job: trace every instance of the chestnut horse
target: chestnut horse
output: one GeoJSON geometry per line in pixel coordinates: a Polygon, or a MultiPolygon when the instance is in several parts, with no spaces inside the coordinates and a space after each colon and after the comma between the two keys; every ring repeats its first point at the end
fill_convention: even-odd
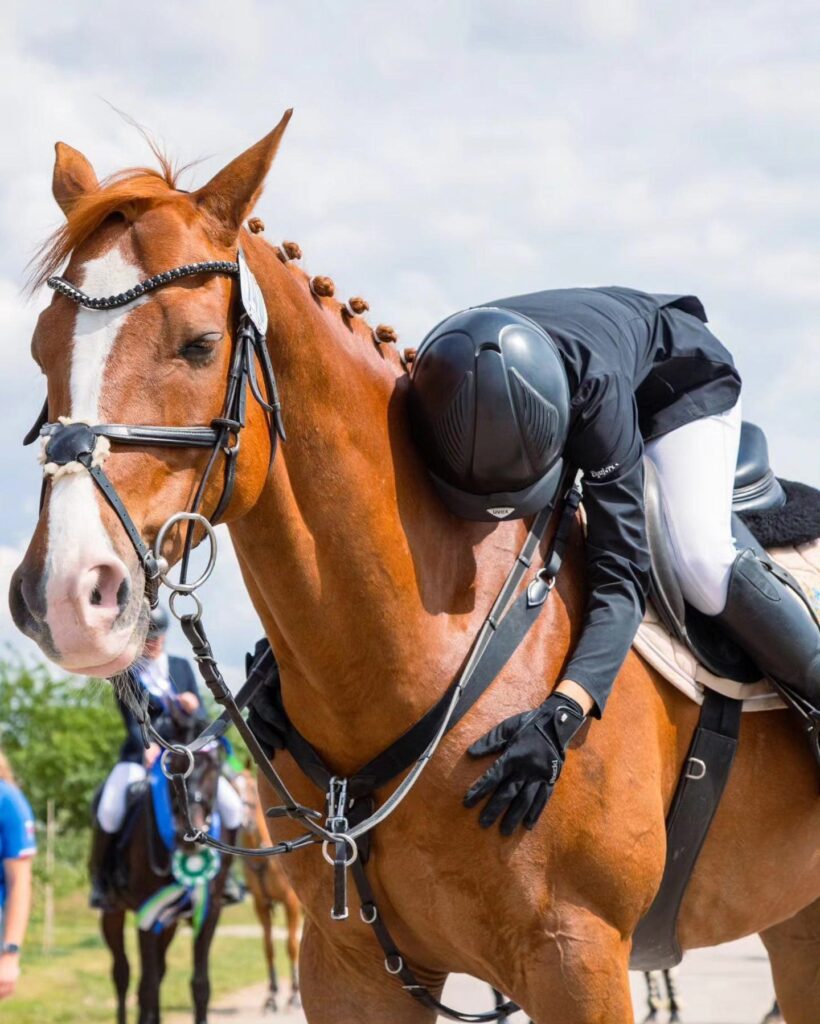
{"type": "MultiPolygon", "coordinates": [[[[247,589],[281,665],[282,697],[289,717],[338,775],[347,775],[391,743],[439,699],[462,663],[524,537],[524,523],[477,524],[454,519],[435,495],[407,426],[407,372],[398,351],[332,297],[326,279],[314,283],[285,253],[244,228],[284,132],[289,112],[275,129],[192,194],[178,190],[169,172],[129,171],[100,184],[84,156],[59,143],[52,187],[67,222],[43,253],[43,275],[66,263],[64,275],[92,295],[112,295],[157,272],[204,259],[234,260],[240,245],[262,289],[270,317],[268,340],[281,393],[287,438],[270,461],[270,433],[263,409],[249,402],[233,496],[225,514],[247,589]]],[[[471,973],[511,996],[539,1024],[632,1024],[628,971],[631,936],[659,886],[666,852],[664,820],[699,711],[632,652],[621,670],[603,719],[581,732],[547,811],[534,830],[505,838],[462,807],[464,792],[483,768],[465,754],[467,746],[504,717],[540,703],[560,676],[582,618],[585,589],[581,527],[576,528],[555,593],[524,643],[490,689],[444,740],[411,794],[375,832],[368,874],[387,925],[422,982],[438,992],[450,971],[471,973]]],[[[812,756],[788,712],[746,714],[734,771],[683,904],[678,934],[684,950],[760,932],[772,959],[778,996],[789,1024],[816,1024],[820,993],[820,808],[812,756]]],[[[182,425],[209,424],[222,408],[233,335],[235,284],[225,276],[183,278],[123,309],[85,311],[58,294],[40,316],[32,349],[47,378],[51,419],[182,425]]],[[[59,665],[78,673],[111,675],[127,666],[142,648],[146,625],[143,571],[123,527],[83,471],[50,483],[30,546],[12,581],[11,602],[16,621],[59,665]]],[[[301,954],[302,997],[311,1024],[356,1024],[364,1018],[396,1024],[421,1024],[434,1018],[384,970],[383,956],[368,926],[357,919],[332,921],[332,875],[316,850],[299,850],[284,865],[307,912],[301,954]]],[[[209,454],[193,449],[114,446],[105,469],[147,543],[170,514],[189,506],[209,454]]],[[[316,807],[323,797],[284,753],[277,764],[297,800],[316,807]]],[[[295,823],[277,819],[270,827],[275,839],[296,835],[295,823]]],[[[223,484],[212,475],[203,507],[214,510],[223,484]]],[[[171,563],[181,555],[178,538],[164,553],[171,563]]]]}
{"type": "MultiPolygon", "coordinates": [[[[273,915],[278,904],[283,905],[287,926],[287,948],[291,969],[291,991],[287,1006],[300,1007],[298,961],[302,909],[297,896],[286,875],[279,858],[266,858],[246,857],[242,862],[246,887],[251,894],[256,915],[262,928],[263,945],[269,980],[269,991],[265,1004],[266,1009],[277,1011],[278,980],[276,972],[273,933],[273,915]]],[[[259,849],[269,842],[265,812],[260,800],[255,777],[250,770],[239,773],[233,781],[243,803],[243,820],[237,844],[246,849],[259,849]]]]}

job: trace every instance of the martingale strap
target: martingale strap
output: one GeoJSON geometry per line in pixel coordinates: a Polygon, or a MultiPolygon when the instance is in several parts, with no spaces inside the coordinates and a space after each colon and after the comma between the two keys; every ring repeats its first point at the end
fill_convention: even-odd
{"type": "MultiPolygon", "coordinates": [[[[235,699],[224,681],[206,635],[200,612],[180,617],[182,628],[190,644],[201,675],[216,701],[225,710],[193,743],[180,751],[193,753],[218,735],[222,735],[230,723],[236,727],[259,769],[283,802],[283,806],[268,810],[268,816],[286,816],[302,822],[310,831],[299,839],[268,848],[258,855],[276,855],[319,840],[329,844],[345,843],[349,850],[354,840],[368,832],[390,815],[412,788],[449,727],[459,702],[487,649],[497,635],[504,612],[528,569],[550,522],[552,509],[547,507],[534,520],[519,554],[471,649],[471,653],[457,680],[439,704],[443,709],[432,731],[432,737],[418,754],[410,771],[383,805],[348,831],[341,832],[318,824],[319,813],[298,804],[277,772],[242,713],[270,671],[274,657],[268,646],[254,662],[247,681],[235,699]]],[[[187,838],[239,856],[247,852],[240,847],[227,847],[191,826],[187,838]]],[[[536,578],[527,590],[540,596],[533,606],[539,608],[552,587],[536,578]]],[[[167,748],[168,744],[154,730],[143,709],[141,723],[145,731],[154,741],[167,748]]],[[[580,496],[573,490],[567,500],[576,508],[580,496]]],[[[569,523],[572,517],[565,513],[561,522],[569,523]]],[[[168,773],[173,782],[177,773],[168,773]]],[[[319,787],[329,792],[329,785],[319,787]]]]}
{"type": "MultiPolygon", "coordinates": [[[[493,682],[523,641],[541,612],[562,563],[568,536],[580,501],[580,492],[573,487],[565,501],[548,561],[528,587],[501,619],[493,619],[491,642],[483,646],[473,667],[471,678],[447,723],[447,732],[459,723],[493,682]]],[[[387,785],[415,762],[435,734],[448,710],[458,679],[448,689],[435,705],[389,747],[347,778],[347,790],[349,799],[360,799],[387,785]]],[[[333,775],[312,746],[288,720],[286,746],[302,770],[323,792],[327,791],[333,775]]]]}

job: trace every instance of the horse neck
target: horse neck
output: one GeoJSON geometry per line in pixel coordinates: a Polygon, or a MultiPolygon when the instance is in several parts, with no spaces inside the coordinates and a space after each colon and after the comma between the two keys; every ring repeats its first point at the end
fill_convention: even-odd
{"type": "Polygon", "coordinates": [[[467,629],[476,628],[511,561],[522,530],[519,523],[497,529],[477,571],[478,549],[490,528],[457,522],[445,514],[429,485],[406,426],[407,378],[394,351],[376,347],[365,324],[344,321],[335,303],[315,301],[301,272],[286,269],[267,247],[254,240],[248,255],[266,298],[272,325],[271,351],[280,389],[288,441],[280,446],[263,492],[253,510],[230,528],[247,587],[280,662],[284,703],[295,725],[343,771],[358,765],[399,735],[438,698],[463,657],[463,645],[453,642],[452,616],[464,616],[467,629]]]}

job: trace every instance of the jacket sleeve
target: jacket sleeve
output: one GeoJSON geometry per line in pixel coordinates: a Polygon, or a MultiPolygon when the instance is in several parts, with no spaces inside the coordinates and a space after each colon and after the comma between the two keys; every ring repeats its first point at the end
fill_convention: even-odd
{"type": "Polygon", "coordinates": [[[199,707],[192,717],[201,726],[206,726],[209,720],[196,675],[190,663],[184,658],[173,656],[169,658],[169,669],[172,679],[174,688],[177,693],[188,692],[196,696],[199,701],[199,707]]]}
{"type": "Polygon", "coordinates": [[[596,701],[595,714],[600,715],[643,616],[649,581],[649,555],[645,529],[643,497],[643,447],[634,395],[628,382],[619,373],[585,380],[573,400],[574,421],[566,451],[571,462],[583,471],[583,501],[587,522],[586,555],[588,597],[581,633],[564,675],[582,685],[596,701]]]}

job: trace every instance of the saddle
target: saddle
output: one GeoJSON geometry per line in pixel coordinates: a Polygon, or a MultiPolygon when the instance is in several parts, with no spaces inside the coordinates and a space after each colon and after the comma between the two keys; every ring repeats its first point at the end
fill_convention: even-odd
{"type": "MultiPolygon", "coordinates": [[[[742,649],[720,630],[713,619],[686,603],[677,578],[671,544],[664,518],[660,479],[652,463],[646,459],[644,492],[646,529],[651,558],[650,606],[635,641],[635,648],[676,687],[700,703],[704,687],[745,702],[744,710],[766,710],[785,705],[742,649]]],[[[737,550],[750,549],[777,562],[811,601],[820,579],[820,551],[814,541],[820,534],[820,495],[808,486],[778,480],[770,467],[766,439],[762,429],[751,423],[743,422],[734,488],[732,527],[737,550]]]]}

